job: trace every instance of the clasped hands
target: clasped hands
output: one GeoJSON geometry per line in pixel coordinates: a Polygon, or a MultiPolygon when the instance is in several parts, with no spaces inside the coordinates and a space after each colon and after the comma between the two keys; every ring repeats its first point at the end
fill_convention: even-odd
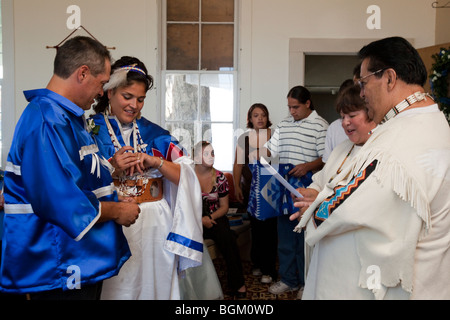
{"type": "Polygon", "coordinates": [[[213,227],[213,226],[217,224],[217,223],[210,215],[208,216],[203,216],[202,219],[202,223],[205,228],[209,229],[213,227]]]}
{"type": "Polygon", "coordinates": [[[158,167],[160,163],[160,158],[158,157],[151,156],[145,153],[134,153],[134,148],[130,146],[125,146],[116,152],[110,161],[111,165],[115,168],[115,172],[119,174],[124,172],[131,177],[135,172],[143,173],[144,170],[150,167],[158,167]]]}

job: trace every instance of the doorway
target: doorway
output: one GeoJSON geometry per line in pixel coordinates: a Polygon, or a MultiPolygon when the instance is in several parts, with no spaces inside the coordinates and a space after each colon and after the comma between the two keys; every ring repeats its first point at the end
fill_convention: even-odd
{"type": "Polygon", "coordinates": [[[360,62],[356,54],[350,55],[344,55],[340,54],[336,55],[324,54],[305,54],[305,82],[304,86],[311,92],[316,111],[330,123],[339,117],[335,109],[335,105],[338,91],[341,84],[348,79],[352,79],[354,67],[360,62]]]}
{"type": "Polygon", "coordinates": [[[354,66],[358,63],[357,52],[365,45],[373,41],[373,39],[322,39],[300,38],[291,38],[289,42],[289,84],[290,88],[297,85],[302,85],[310,89],[313,95],[313,101],[317,108],[318,113],[330,123],[339,117],[335,110],[335,103],[336,95],[333,93],[338,91],[340,85],[346,78],[352,78],[353,70],[354,66]]]}

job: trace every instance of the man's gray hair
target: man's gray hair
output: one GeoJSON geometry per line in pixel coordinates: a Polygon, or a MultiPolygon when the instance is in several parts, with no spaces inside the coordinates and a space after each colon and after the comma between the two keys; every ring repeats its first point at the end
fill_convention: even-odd
{"type": "Polygon", "coordinates": [[[68,40],[61,46],[57,48],[57,53],[54,62],[54,74],[64,79],[66,79],[72,75],[78,68],[84,65],[88,66],[93,76],[96,76],[105,71],[105,61],[107,60],[111,61],[111,56],[109,51],[106,47],[96,40],[89,37],[78,36],[68,40]]]}

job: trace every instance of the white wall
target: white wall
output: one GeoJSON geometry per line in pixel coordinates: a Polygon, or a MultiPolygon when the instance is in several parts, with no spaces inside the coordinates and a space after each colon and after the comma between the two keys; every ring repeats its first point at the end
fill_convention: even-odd
{"type": "MultiPolygon", "coordinates": [[[[124,55],[133,55],[141,59],[148,67],[150,73],[156,76],[157,64],[158,30],[159,11],[155,1],[137,0],[118,1],[98,0],[41,0],[37,1],[23,0],[14,0],[15,51],[16,71],[16,98],[17,104],[16,117],[19,117],[24,107],[23,90],[45,87],[52,74],[55,49],[47,49],[46,45],[55,46],[73,31],[67,28],[66,22],[71,15],[66,12],[69,5],[78,5],[81,10],[81,25],[85,28],[96,38],[108,47],[117,47],[110,52],[115,60],[124,55]]],[[[156,101],[154,92],[152,92],[147,101],[146,112],[151,113],[156,101]]],[[[88,35],[81,28],[75,35],[88,35]]]]}
{"type": "MultiPolygon", "coordinates": [[[[417,48],[434,45],[436,14],[429,1],[417,0],[241,0],[240,11],[239,67],[240,75],[240,126],[245,127],[247,109],[255,102],[261,102],[267,105],[271,113],[271,119],[274,125],[287,115],[286,101],[285,97],[289,89],[290,60],[289,45],[291,39],[325,39],[329,38],[348,39],[376,39],[388,36],[399,35],[413,40],[417,48]],[[365,25],[370,15],[365,12],[373,3],[381,8],[381,30],[369,30],[365,25]]],[[[159,71],[160,47],[159,43],[160,25],[160,0],[129,0],[125,1],[95,0],[2,0],[4,18],[3,29],[11,35],[3,41],[5,56],[14,63],[5,64],[5,81],[3,101],[8,101],[8,105],[3,105],[3,114],[9,118],[3,120],[3,164],[5,159],[15,124],[26,105],[22,90],[45,87],[52,74],[52,65],[55,53],[54,49],[46,49],[47,45],[56,45],[72,31],[65,26],[70,14],[65,13],[69,5],[78,5],[81,9],[81,24],[105,45],[117,47],[112,52],[113,58],[119,58],[123,55],[133,55],[144,61],[156,81],[156,89],[149,93],[143,115],[159,123],[159,71]]],[[[76,34],[85,34],[81,30],[76,34]]]]}
{"type": "MultiPolygon", "coordinates": [[[[92,35],[108,47],[117,47],[110,52],[115,60],[124,55],[134,55],[143,61],[155,79],[155,88],[148,93],[143,115],[151,119],[159,119],[157,89],[159,85],[159,43],[160,13],[159,0],[134,0],[120,1],[98,0],[2,0],[3,16],[7,18],[3,25],[4,29],[8,30],[12,29],[12,39],[4,39],[3,43],[5,56],[11,55],[10,61],[14,60],[14,65],[5,63],[5,81],[8,90],[4,90],[3,95],[9,103],[2,108],[13,108],[7,112],[8,119],[3,118],[3,147],[2,164],[6,163],[6,158],[10,145],[15,124],[18,120],[27,103],[23,95],[24,90],[40,88],[45,87],[52,74],[55,49],[47,49],[46,46],[55,46],[73,31],[67,28],[67,21],[71,15],[67,13],[67,8],[71,5],[78,5],[81,10],[81,25],[87,29],[92,35]]],[[[75,35],[88,35],[81,28],[75,35]]]]}
{"type": "Polygon", "coordinates": [[[275,124],[288,114],[285,97],[291,85],[289,81],[290,64],[289,59],[289,49],[290,39],[302,38],[313,39],[376,39],[397,35],[413,40],[417,48],[434,45],[435,19],[436,10],[431,7],[431,2],[420,0],[332,0],[244,0],[242,4],[241,39],[241,55],[240,64],[242,75],[240,118],[241,127],[245,122],[246,113],[251,104],[258,102],[264,103],[269,109],[271,120],[275,124]],[[381,30],[369,30],[366,25],[366,21],[372,15],[365,12],[370,5],[378,5],[381,10],[381,30]]]}

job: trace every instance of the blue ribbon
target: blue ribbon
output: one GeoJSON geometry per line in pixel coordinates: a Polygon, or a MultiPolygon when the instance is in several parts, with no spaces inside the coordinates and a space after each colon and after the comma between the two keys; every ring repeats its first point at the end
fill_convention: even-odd
{"type": "Polygon", "coordinates": [[[203,243],[198,242],[175,233],[170,233],[168,236],[167,240],[175,242],[180,244],[184,246],[200,252],[203,252],[203,243]]]}

